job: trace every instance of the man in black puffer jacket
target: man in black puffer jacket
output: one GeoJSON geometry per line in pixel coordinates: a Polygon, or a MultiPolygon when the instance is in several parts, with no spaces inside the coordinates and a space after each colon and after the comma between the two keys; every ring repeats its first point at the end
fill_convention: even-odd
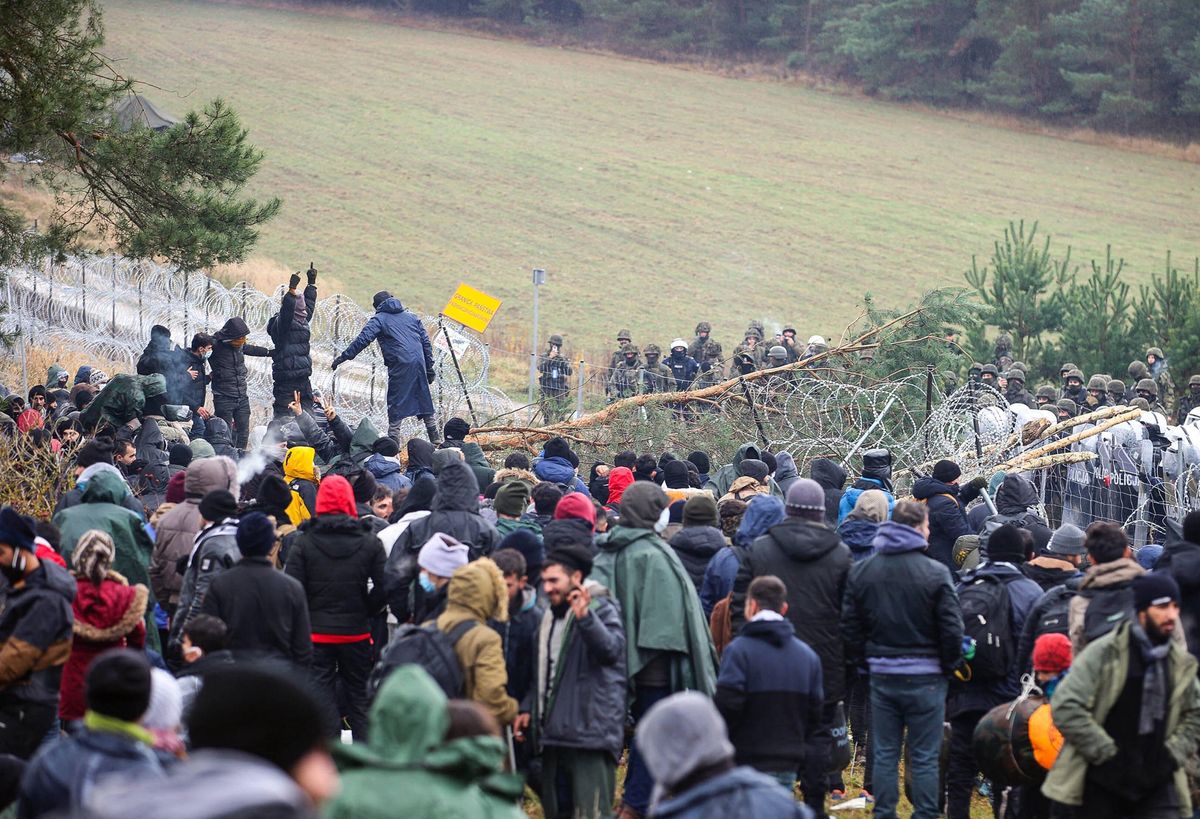
{"type": "Polygon", "coordinates": [[[824,699],[821,726],[812,735],[801,780],[806,802],[818,816],[824,815],[825,796],[830,789],[828,780],[836,707],[845,697],[844,652],[840,623],[843,594],[852,561],[851,551],[825,522],[827,512],[823,488],[812,479],[799,479],[789,490],[785,504],[786,518],[754,541],[739,569],[734,584],[730,610],[733,629],[736,634],[745,623],[746,594],[752,580],[757,577],[774,576],[783,582],[787,590],[787,619],[795,629],[795,636],[812,648],[821,659],[824,699]]]}
{"type": "Polygon", "coordinates": [[[308,284],[301,299],[295,290],[300,284],[300,274],[293,274],[289,281],[289,288],[282,299],[279,313],[270,319],[267,328],[274,344],[272,373],[273,379],[273,410],[276,418],[290,419],[292,415],[287,406],[295,400],[295,394],[299,392],[301,408],[314,413],[311,383],[312,363],[310,351],[310,323],[315,311],[317,296],[316,279],[317,271],[311,267],[307,272],[308,284]]]}
{"type": "Polygon", "coordinates": [[[688,498],[683,509],[683,527],[669,542],[699,592],[707,567],[713,556],[727,544],[719,525],[719,517],[716,504],[711,495],[706,493],[688,498]]]}
{"type": "Polygon", "coordinates": [[[958,571],[953,559],[953,547],[958,537],[972,533],[964,511],[966,505],[979,495],[978,484],[972,483],[964,490],[957,484],[961,471],[957,464],[948,460],[941,460],[935,464],[932,475],[919,478],[913,485],[913,498],[927,504],[929,512],[929,556],[946,565],[953,575],[958,571]]]}
{"type": "Polygon", "coordinates": [[[290,550],[285,571],[304,586],[312,629],[313,654],[312,667],[314,682],[324,691],[329,711],[331,736],[339,736],[341,715],[337,693],[339,679],[346,706],[346,715],[356,743],[365,740],[367,728],[367,681],[372,666],[371,617],[381,612],[386,602],[384,570],[386,559],[384,549],[368,522],[358,519],[352,488],[345,478],[335,474],[323,480],[317,493],[315,517],[303,524],[290,550]]]}
{"type": "Polygon", "coordinates": [[[491,555],[500,539],[495,527],[479,514],[479,488],[473,472],[463,461],[455,460],[445,465],[436,475],[437,491],[433,502],[431,514],[410,524],[395,542],[388,558],[386,570],[387,600],[393,614],[399,623],[407,623],[413,610],[410,599],[413,594],[419,599],[423,594],[419,584],[414,586],[419,570],[417,559],[422,546],[436,533],[448,535],[469,548],[469,560],[491,555]]]}
{"type": "Polygon", "coordinates": [[[241,317],[232,317],[213,336],[213,349],[209,362],[211,372],[210,376],[215,416],[224,420],[232,430],[234,447],[242,451],[246,448],[250,429],[250,407],[247,389],[247,369],[243,356],[269,357],[272,351],[267,348],[245,343],[250,329],[241,317]]]}

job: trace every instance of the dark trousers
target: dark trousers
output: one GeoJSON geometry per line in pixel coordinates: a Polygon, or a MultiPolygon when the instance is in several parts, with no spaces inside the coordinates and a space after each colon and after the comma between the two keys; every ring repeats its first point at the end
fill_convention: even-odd
{"type": "Polygon", "coordinates": [[[350,643],[336,644],[314,643],[312,670],[314,683],[318,686],[325,698],[329,721],[328,730],[330,736],[337,737],[340,732],[342,709],[338,704],[338,685],[340,681],[346,716],[355,742],[365,741],[367,734],[367,681],[372,667],[370,639],[350,643]]]}
{"type": "Polygon", "coordinates": [[[545,819],[607,819],[611,817],[616,781],[616,763],[611,754],[605,751],[564,748],[547,745],[543,751],[543,777],[540,795],[545,819]]]}
{"type": "MultiPolygon", "coordinates": [[[[629,746],[627,773],[624,785],[623,802],[639,814],[644,815],[648,812],[653,784],[653,780],[649,773],[641,754],[635,742],[631,740],[629,746]]],[[[631,708],[632,715],[636,724],[654,704],[670,696],[671,692],[669,686],[657,687],[639,686],[631,708]]],[[[544,770],[544,775],[549,778],[544,770]]]]}
{"type": "MultiPolygon", "coordinates": [[[[974,710],[958,714],[950,718],[951,732],[946,781],[947,785],[947,819],[969,819],[972,794],[976,784],[976,778],[979,768],[972,751],[972,741],[975,729],[986,712],[982,710],[974,710]]],[[[998,786],[993,791],[1001,790],[998,786]]]]}
{"type": "Polygon", "coordinates": [[[850,683],[848,694],[848,717],[855,757],[862,750],[865,756],[863,789],[873,794],[872,770],[873,754],[869,727],[871,718],[870,703],[870,685],[868,676],[860,675],[850,683]]]}
{"type": "Polygon", "coordinates": [[[870,679],[871,695],[871,733],[874,750],[873,783],[876,789],[875,819],[896,819],[899,796],[898,768],[903,744],[907,740],[912,784],[913,819],[936,819],[941,813],[939,761],[947,684],[946,679],[939,675],[872,675],[870,679]]]}
{"type": "Polygon", "coordinates": [[[219,402],[214,397],[214,414],[226,421],[230,428],[233,446],[239,450],[246,450],[250,429],[250,409],[248,400],[242,403],[232,402],[219,402]]]}
{"type": "Polygon", "coordinates": [[[28,761],[46,738],[57,716],[57,709],[56,705],[28,703],[17,701],[0,705],[0,754],[9,754],[28,761]]]}
{"type": "Polygon", "coordinates": [[[1076,815],[1088,819],[1174,819],[1179,816],[1179,800],[1173,783],[1169,782],[1145,798],[1134,800],[1124,799],[1097,785],[1089,779],[1085,784],[1081,807],[1076,808],[1076,815]]]}
{"type": "Polygon", "coordinates": [[[838,703],[827,703],[822,708],[820,728],[807,743],[805,761],[801,770],[800,781],[805,803],[812,809],[817,816],[823,816],[826,794],[831,790],[830,779],[831,756],[833,747],[833,730],[838,703]]]}

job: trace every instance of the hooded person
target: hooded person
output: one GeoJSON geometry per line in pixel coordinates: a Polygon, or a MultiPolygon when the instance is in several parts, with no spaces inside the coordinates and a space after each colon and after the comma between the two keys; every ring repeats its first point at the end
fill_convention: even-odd
{"type": "Polygon", "coordinates": [[[839,525],[839,509],[846,481],[848,476],[844,468],[834,461],[827,458],[816,458],[810,464],[810,477],[820,485],[824,491],[827,511],[826,522],[833,527],[839,525]]]}
{"type": "Polygon", "coordinates": [[[1188,651],[1200,658],[1200,510],[1191,510],[1181,522],[1169,518],[1166,522],[1167,533],[1162,552],[1154,567],[1171,575],[1180,587],[1182,596],[1181,601],[1180,624],[1186,636],[1188,651]]]}
{"type": "Polygon", "coordinates": [[[148,574],[154,596],[168,613],[173,613],[178,605],[183,579],[177,568],[178,561],[190,553],[201,526],[199,503],[208,493],[222,489],[232,492],[237,489],[237,467],[230,458],[209,458],[191,461],[185,472],[184,483],[185,499],[160,519],[155,530],[155,539],[148,574]]]}
{"type": "Polygon", "coordinates": [[[464,461],[472,468],[480,487],[485,487],[492,483],[495,477],[495,471],[490,465],[480,445],[473,441],[465,441],[466,436],[470,433],[470,424],[460,417],[453,417],[446,422],[443,428],[444,441],[441,446],[445,448],[455,448],[462,451],[464,461]]]}
{"type": "Polygon", "coordinates": [[[419,586],[414,588],[418,573],[417,558],[421,548],[435,532],[441,532],[468,546],[471,559],[490,555],[500,538],[494,526],[479,514],[479,489],[473,473],[465,463],[457,461],[446,465],[436,477],[437,490],[430,515],[413,521],[396,539],[387,560],[386,583],[389,607],[399,623],[407,623],[411,617],[410,594],[421,595],[419,586]]]}
{"type": "Polygon", "coordinates": [[[777,498],[766,495],[756,495],[749,504],[735,499],[724,500],[716,504],[723,534],[729,539],[730,543],[719,550],[706,567],[700,590],[701,602],[706,615],[711,615],[716,604],[730,595],[742,559],[753,540],[784,518],[784,504],[777,498]]]}
{"type": "Polygon", "coordinates": [[[170,656],[178,657],[181,651],[183,631],[190,619],[201,612],[209,589],[214,579],[237,563],[243,557],[237,543],[238,508],[235,496],[229,490],[219,489],[206,494],[200,501],[198,508],[202,525],[189,552],[177,562],[177,566],[182,569],[183,577],[179,595],[179,604],[172,618],[167,649],[170,656]]]}
{"type": "Polygon", "coordinates": [[[405,475],[414,485],[422,478],[434,479],[433,458],[435,451],[434,445],[427,441],[417,438],[413,438],[408,441],[406,446],[408,465],[405,475]]]}
{"type": "MultiPolygon", "coordinates": [[[[133,585],[151,586],[149,568],[154,547],[143,520],[122,505],[123,497],[129,493],[129,488],[117,474],[105,468],[88,479],[79,505],[61,511],[52,518],[61,533],[60,547],[63,554],[72,554],[80,538],[90,530],[101,530],[112,539],[114,546],[113,569],[133,585]]],[[[159,650],[159,637],[153,621],[153,594],[148,600],[145,616],[148,630],[147,644],[152,649],[159,650]]]]}
{"type": "Polygon", "coordinates": [[[506,753],[500,738],[486,735],[465,736],[446,741],[450,721],[445,694],[423,669],[409,664],[395,670],[382,684],[370,709],[370,742],[335,747],[335,758],[341,772],[341,790],[323,813],[331,819],[383,819],[395,816],[422,817],[445,816],[448,809],[470,816],[519,819],[525,814],[516,806],[523,789],[519,775],[501,773],[506,753]]]}
{"type": "Polygon", "coordinates": [[[787,452],[780,452],[776,457],[776,468],[773,475],[785,497],[788,489],[799,479],[799,471],[792,455],[787,452]]]}
{"type": "MultiPolygon", "coordinates": [[[[627,672],[632,692],[632,716],[637,722],[654,703],[685,687],[711,697],[715,691],[716,656],[695,586],[674,551],[656,534],[667,526],[667,497],[658,486],[648,482],[637,482],[623,493],[621,522],[597,539],[598,552],[593,566],[592,579],[609,589],[621,610],[627,642],[627,672]]],[[[651,778],[637,749],[631,751],[623,801],[630,809],[644,815],[650,804],[651,778]]]]}
{"type": "Polygon", "coordinates": [[[746,593],[755,577],[774,576],[786,586],[786,619],[792,624],[796,637],[812,648],[821,660],[824,698],[820,727],[812,736],[801,781],[807,804],[815,811],[823,812],[825,796],[831,789],[825,775],[830,769],[837,704],[845,699],[844,654],[840,625],[842,595],[852,562],[851,551],[825,522],[824,492],[818,483],[810,479],[799,479],[790,488],[785,505],[785,517],[753,540],[736,574],[730,606],[732,628],[736,635],[745,625],[746,593]]]}
{"type": "Polygon", "coordinates": [[[115,551],[112,539],[100,530],[89,530],[79,538],[71,558],[76,577],[76,594],[72,604],[73,636],[70,655],[63,670],[58,715],[65,723],[83,719],[86,710],[85,679],[88,668],[97,657],[111,649],[129,647],[140,650],[144,647],[146,636],[145,614],[149,596],[148,589],[142,585],[131,586],[122,576],[111,569],[115,551]]]}
{"type": "Polygon", "coordinates": [[[268,320],[267,331],[274,345],[272,352],[273,410],[276,419],[293,417],[289,405],[295,401],[298,392],[300,406],[306,410],[313,409],[313,398],[310,380],[312,369],[310,324],[315,313],[317,297],[316,279],[317,271],[311,268],[308,272],[308,283],[301,297],[297,292],[300,280],[300,274],[292,274],[287,289],[282,298],[279,311],[268,320]]]}
{"type": "Polygon", "coordinates": [[[708,696],[690,691],[675,694],[659,702],[646,713],[632,744],[645,763],[654,783],[652,816],[667,819],[696,819],[701,816],[802,818],[810,815],[776,779],[747,766],[735,766],[733,745],[729,741],[726,726],[716,707],[708,696]]]}
{"type": "Polygon", "coordinates": [[[554,437],[547,441],[543,449],[543,457],[533,463],[533,472],[539,480],[556,484],[588,495],[587,486],[577,474],[579,459],[571,450],[566,440],[560,437],[554,437]]]}
{"type": "Polygon", "coordinates": [[[382,611],[386,601],[385,553],[369,522],[359,519],[350,483],[341,475],[326,477],[317,493],[315,518],[301,527],[290,551],[284,571],[304,587],[312,629],[314,682],[325,694],[331,736],[338,736],[343,712],[356,739],[360,741],[366,737],[367,680],[372,666],[371,618],[382,611]],[[338,686],[339,681],[346,711],[339,710],[338,686]]]}
{"type": "MultiPolygon", "coordinates": [[[[740,446],[735,453],[731,464],[721,467],[703,484],[703,488],[708,490],[712,493],[714,498],[721,498],[729,492],[737,478],[743,477],[742,465],[748,460],[757,460],[761,462],[761,449],[754,442],[748,442],[740,446]]],[[[770,493],[782,499],[782,492],[775,480],[768,477],[767,483],[770,493]]]]}
{"type": "Polygon", "coordinates": [[[625,492],[635,481],[632,470],[626,467],[616,467],[609,473],[608,484],[608,499],[605,507],[610,510],[619,512],[621,501],[625,492]]]}
{"type": "Polygon", "coordinates": [[[695,466],[702,486],[710,479],[709,473],[711,466],[709,457],[705,452],[699,451],[694,451],[687,456],[687,460],[695,466]]]}
{"type": "Polygon", "coordinates": [[[321,479],[319,469],[315,466],[316,450],[309,446],[289,446],[282,462],[283,477],[291,490],[293,499],[288,508],[288,514],[291,522],[297,526],[315,514],[316,500],[321,479]]]}
{"type": "Polygon", "coordinates": [[[681,529],[669,542],[687,572],[698,592],[701,588],[707,567],[715,556],[727,544],[719,527],[717,505],[708,492],[698,495],[688,498],[684,505],[681,529]]]}
{"type": "Polygon", "coordinates": [[[228,457],[236,460],[240,455],[234,445],[229,425],[225,420],[216,416],[207,419],[204,438],[211,446],[215,455],[228,457]]]}
{"type": "Polygon", "coordinates": [[[870,489],[882,490],[889,498],[889,514],[895,503],[891,482],[892,472],[892,456],[889,450],[880,448],[863,452],[861,476],[843,494],[839,503],[837,524],[839,525],[854,507],[859,494],[870,489]]]}
{"type": "Polygon", "coordinates": [[[213,350],[209,360],[214,411],[214,416],[224,421],[232,432],[232,445],[239,450],[244,450],[247,445],[250,431],[250,409],[245,356],[270,357],[272,350],[261,346],[247,343],[249,328],[241,317],[232,317],[213,336],[213,350]]]}
{"type": "Polygon", "coordinates": [[[168,389],[165,376],[157,373],[147,376],[120,374],[107,383],[104,387],[80,414],[80,422],[86,430],[95,429],[103,425],[118,429],[147,414],[147,399],[159,399],[155,402],[161,407],[162,399],[168,389]]]}
{"type": "Polygon", "coordinates": [[[913,497],[927,505],[929,513],[929,555],[943,563],[953,573],[957,568],[953,559],[954,545],[958,538],[972,533],[964,511],[965,506],[978,495],[979,487],[973,484],[960,494],[959,478],[962,470],[954,461],[940,459],[934,466],[931,475],[919,477],[913,484],[913,497]]]}
{"type": "Polygon", "coordinates": [[[430,442],[436,444],[440,440],[430,388],[435,379],[434,361],[430,339],[420,319],[387,291],[379,291],[373,298],[375,313],[355,339],[332,362],[334,370],[344,362],[353,359],[374,341],[378,342],[383,361],[388,371],[387,409],[389,425],[388,434],[400,444],[402,421],[415,415],[423,421],[430,442]]]}
{"type": "Polygon", "coordinates": [[[859,495],[854,508],[837,529],[838,535],[849,548],[855,563],[870,556],[874,550],[874,539],[880,524],[887,519],[889,514],[887,496],[880,490],[868,490],[859,495]]]}
{"type": "Polygon", "coordinates": [[[375,479],[378,484],[386,487],[393,492],[412,487],[412,482],[404,472],[398,459],[399,447],[395,440],[388,436],[377,438],[372,447],[373,453],[363,462],[363,466],[375,479]]]}
{"type": "Polygon", "coordinates": [[[1041,499],[1031,480],[1023,474],[1012,473],[1005,476],[995,494],[995,503],[998,514],[987,518],[985,526],[990,523],[1010,523],[1029,532],[1033,536],[1035,549],[1042,549],[1050,541],[1051,531],[1047,523],[1036,511],[1041,499]]]}

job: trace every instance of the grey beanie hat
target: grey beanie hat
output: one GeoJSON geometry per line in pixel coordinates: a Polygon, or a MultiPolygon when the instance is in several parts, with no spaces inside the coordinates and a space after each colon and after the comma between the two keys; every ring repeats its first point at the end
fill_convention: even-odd
{"type": "Polygon", "coordinates": [[[1063,555],[1081,555],[1087,553],[1084,545],[1086,536],[1083,530],[1067,522],[1054,531],[1046,548],[1048,553],[1063,555]]]}
{"type": "Polygon", "coordinates": [[[821,485],[814,480],[807,478],[799,478],[789,489],[786,496],[785,513],[789,516],[811,518],[818,513],[823,517],[826,511],[824,490],[821,485]]]}
{"type": "Polygon", "coordinates": [[[660,795],[662,790],[669,791],[696,771],[733,758],[734,753],[724,721],[710,698],[694,691],[685,691],[671,696],[652,706],[639,724],[634,738],[660,795]]]}
{"type": "Polygon", "coordinates": [[[636,481],[623,493],[620,504],[620,524],[627,527],[653,530],[663,510],[668,507],[668,497],[658,485],[648,481],[636,481]]]}

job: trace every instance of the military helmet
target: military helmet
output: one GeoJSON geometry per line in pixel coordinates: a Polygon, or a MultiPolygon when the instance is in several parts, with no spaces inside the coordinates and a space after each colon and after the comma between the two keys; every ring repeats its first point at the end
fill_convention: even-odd
{"type": "Polygon", "coordinates": [[[1156,384],[1151,378],[1143,378],[1136,383],[1135,392],[1147,392],[1156,398],[1158,394],[1158,389],[1156,384]]]}
{"type": "Polygon", "coordinates": [[[631,334],[630,330],[626,329],[622,329],[618,331],[617,338],[618,341],[631,341],[631,334]]]}
{"type": "Polygon", "coordinates": [[[794,327],[788,326],[783,328],[782,333],[784,335],[791,333],[794,338],[797,334],[797,330],[794,327]]]}
{"type": "Polygon", "coordinates": [[[1144,362],[1135,360],[1128,365],[1127,374],[1135,381],[1149,376],[1149,370],[1147,366],[1144,362]]]}
{"type": "Polygon", "coordinates": [[[981,374],[990,374],[995,377],[999,377],[999,371],[997,367],[993,364],[989,363],[982,367],[981,374]]]}
{"type": "Polygon", "coordinates": [[[1052,402],[1056,402],[1059,397],[1057,389],[1051,385],[1045,384],[1038,388],[1035,397],[1040,398],[1045,398],[1052,402]]]}
{"type": "Polygon", "coordinates": [[[1023,374],[1028,375],[1028,369],[1027,365],[1019,361],[1014,361],[1010,366],[1010,370],[1020,370],[1023,374]]]}
{"type": "Polygon", "coordinates": [[[549,339],[548,344],[552,346],[557,346],[561,348],[563,344],[563,339],[561,335],[552,335],[549,339]]]}
{"type": "Polygon", "coordinates": [[[1150,412],[1150,406],[1148,401],[1142,397],[1138,397],[1131,402],[1131,406],[1146,412],[1150,412]]]}
{"type": "Polygon", "coordinates": [[[624,355],[631,353],[636,355],[640,353],[639,348],[631,342],[627,341],[620,346],[620,352],[624,355]]]}
{"type": "Polygon", "coordinates": [[[1188,385],[1189,387],[1194,386],[1200,386],[1200,374],[1195,374],[1197,375],[1193,375],[1189,378],[1188,385]]]}
{"type": "Polygon", "coordinates": [[[1024,384],[1026,379],[1025,375],[1025,371],[1015,368],[1010,368],[1005,375],[1005,376],[1009,382],[1014,382],[1024,384]]]}
{"type": "Polygon", "coordinates": [[[710,339],[703,345],[702,354],[706,357],[712,357],[719,358],[722,354],[723,350],[720,343],[710,339]]]}
{"type": "Polygon", "coordinates": [[[1107,384],[1108,380],[1102,375],[1093,375],[1088,381],[1086,389],[1090,391],[1093,390],[1097,390],[1104,393],[1107,389],[1107,384]]]}
{"type": "Polygon", "coordinates": [[[1072,400],[1068,398],[1062,398],[1057,401],[1055,405],[1058,410],[1066,412],[1072,417],[1076,416],[1078,409],[1078,405],[1072,400]]]}
{"type": "Polygon", "coordinates": [[[1110,379],[1107,383],[1106,389],[1110,394],[1119,395],[1123,397],[1126,389],[1124,381],[1117,379],[1110,379]]]}
{"type": "Polygon", "coordinates": [[[648,357],[654,355],[661,356],[661,348],[656,344],[648,344],[644,350],[644,354],[648,357]]]}
{"type": "Polygon", "coordinates": [[[763,339],[763,333],[761,329],[753,325],[751,325],[746,331],[743,338],[754,337],[760,341],[763,339]]]}
{"type": "Polygon", "coordinates": [[[787,349],[780,345],[777,345],[770,348],[768,355],[768,357],[786,359],[788,355],[787,349]]]}
{"type": "Polygon", "coordinates": [[[970,367],[968,372],[982,372],[983,366],[980,362],[973,362],[970,367]]]}
{"type": "Polygon", "coordinates": [[[1077,365],[1071,362],[1068,362],[1063,364],[1060,368],[1060,374],[1065,378],[1067,373],[1068,373],[1072,370],[1078,369],[1077,365]]]}
{"type": "Polygon", "coordinates": [[[1083,373],[1078,368],[1074,368],[1066,374],[1065,379],[1068,380],[1075,379],[1082,383],[1084,379],[1083,373]]]}
{"type": "Polygon", "coordinates": [[[1150,347],[1146,352],[1146,357],[1153,355],[1157,360],[1161,360],[1165,358],[1162,349],[1158,347],[1150,347]]]}
{"type": "Polygon", "coordinates": [[[816,347],[826,347],[828,346],[825,338],[819,335],[813,335],[808,339],[807,344],[816,347]]]}
{"type": "Polygon", "coordinates": [[[711,333],[712,329],[710,323],[702,321],[697,324],[695,330],[695,335],[698,335],[703,332],[711,333]]]}

